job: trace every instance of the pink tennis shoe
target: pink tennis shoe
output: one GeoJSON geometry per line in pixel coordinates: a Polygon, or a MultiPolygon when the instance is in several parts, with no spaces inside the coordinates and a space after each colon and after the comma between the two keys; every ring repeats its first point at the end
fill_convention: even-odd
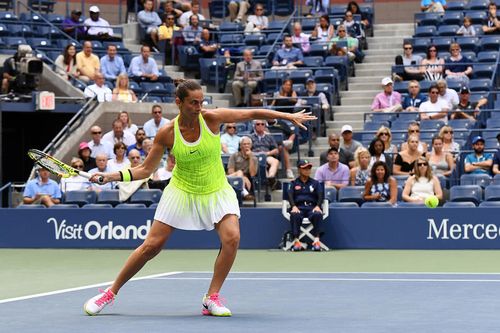
{"type": "Polygon", "coordinates": [[[205,294],[203,298],[202,307],[203,305],[202,312],[203,315],[208,315],[222,317],[228,317],[232,315],[231,311],[221,303],[225,300],[220,297],[219,293],[214,293],[211,295],[205,294]]]}
{"type": "Polygon", "coordinates": [[[108,287],[106,290],[99,289],[100,294],[97,295],[88,300],[84,305],[84,310],[88,315],[92,316],[96,315],[102,311],[108,304],[112,304],[116,296],[108,287]]]}

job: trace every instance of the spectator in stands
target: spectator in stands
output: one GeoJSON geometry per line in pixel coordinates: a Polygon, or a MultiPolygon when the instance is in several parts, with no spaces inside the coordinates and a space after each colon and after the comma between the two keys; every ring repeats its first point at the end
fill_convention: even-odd
{"type": "Polygon", "coordinates": [[[208,29],[202,29],[200,42],[199,43],[199,50],[203,58],[214,58],[217,53],[220,46],[215,40],[211,38],[210,33],[208,29]]]}
{"type": "Polygon", "coordinates": [[[157,45],[158,41],[158,28],[162,22],[160,18],[157,13],[153,9],[154,4],[152,0],[144,0],[144,10],[140,11],[137,15],[137,19],[140,27],[146,35],[148,35],[153,43],[153,47],[157,45]]]}
{"type": "Polygon", "coordinates": [[[458,105],[459,101],[458,95],[456,91],[453,89],[448,88],[446,80],[442,79],[437,81],[436,85],[439,90],[439,99],[442,100],[446,101],[448,105],[448,110],[451,110],[458,105]]]}
{"type": "Polygon", "coordinates": [[[455,159],[457,159],[459,155],[460,151],[460,146],[456,141],[455,143],[453,135],[454,133],[452,126],[446,125],[441,128],[439,132],[439,136],[443,139],[443,149],[442,149],[444,153],[449,153],[453,155],[455,159]]]}
{"type": "Polygon", "coordinates": [[[277,133],[282,134],[283,141],[282,144],[278,144],[278,148],[283,155],[283,163],[285,167],[287,179],[288,178],[294,179],[293,171],[291,169],[290,157],[290,153],[293,152],[296,134],[295,133],[295,126],[291,123],[280,119],[276,120],[270,118],[267,122],[268,130],[272,133],[277,133]]]}
{"type": "Polygon", "coordinates": [[[84,22],[86,29],[86,38],[94,40],[117,41],[121,39],[113,36],[113,30],[110,26],[107,20],[100,17],[100,9],[96,6],[91,6],[89,9],[90,18],[87,18],[84,22]]]}
{"type": "Polygon", "coordinates": [[[460,47],[458,43],[452,43],[450,46],[450,50],[451,56],[445,60],[445,72],[447,81],[456,81],[460,82],[463,86],[467,86],[469,83],[469,77],[473,71],[472,66],[472,62],[467,58],[462,56],[460,47]]]}
{"type": "Polygon", "coordinates": [[[340,148],[344,149],[350,152],[354,157],[354,152],[360,147],[362,147],[362,144],[358,141],[353,139],[353,130],[351,125],[343,125],[341,129],[341,134],[343,139],[340,145],[340,148]]]}
{"type": "Polygon", "coordinates": [[[287,34],[284,38],[284,44],[282,48],[281,48],[275,53],[274,58],[272,63],[273,65],[272,69],[295,69],[299,66],[303,65],[303,55],[302,51],[298,48],[294,47],[293,44],[292,37],[287,34]]]}
{"type": "Polygon", "coordinates": [[[53,180],[49,178],[50,172],[46,169],[42,167],[37,167],[37,177],[27,182],[23,195],[23,204],[29,205],[30,204],[40,204],[49,207],[60,203],[62,195],[58,184],[53,180]]]}
{"type": "Polygon", "coordinates": [[[371,156],[370,161],[369,159],[368,169],[371,169],[374,164],[379,161],[384,162],[388,167],[391,171],[393,167],[393,160],[395,159],[397,152],[396,154],[392,153],[386,153],[384,149],[385,149],[384,141],[379,138],[374,138],[370,143],[368,150],[371,156]]]}
{"type": "MultiPolygon", "coordinates": [[[[91,175],[92,174],[99,172],[103,173],[104,172],[110,172],[110,170],[107,165],[108,159],[108,157],[104,154],[98,154],[95,159],[96,163],[96,167],[88,171],[91,175]]],[[[104,184],[92,183],[92,190],[99,192],[103,190],[110,190],[114,188],[114,182],[104,184]]]]}
{"type": "Polygon", "coordinates": [[[143,156],[145,155],[143,148],[143,142],[146,138],[146,133],[144,129],[143,128],[139,128],[135,133],[135,135],[136,143],[127,147],[127,154],[133,149],[137,149],[135,150],[139,151],[140,155],[143,156]]]}
{"type": "Polygon", "coordinates": [[[354,20],[353,15],[353,13],[349,10],[347,11],[346,11],[344,16],[344,20],[342,24],[348,31],[350,36],[356,38],[361,42],[364,38],[365,36],[363,28],[361,24],[354,20]]]}
{"type": "Polygon", "coordinates": [[[110,172],[119,171],[124,169],[130,165],[130,161],[129,160],[126,156],[127,151],[127,147],[123,142],[119,142],[114,145],[113,152],[114,152],[115,158],[109,159],[107,163],[107,170],[110,172]]]}
{"type": "MultiPolygon", "coordinates": [[[[493,159],[493,169],[492,167],[493,175],[495,176],[499,174],[500,174],[500,167],[499,169],[500,161],[500,147],[495,153],[493,159]]],[[[499,144],[500,146],[500,132],[496,137],[499,144]]]]}
{"type": "Polygon", "coordinates": [[[408,94],[404,97],[402,105],[403,111],[412,112],[418,112],[420,107],[421,103],[427,101],[427,97],[420,92],[420,86],[419,82],[415,80],[408,81],[408,94]]]}
{"type": "Polygon", "coordinates": [[[2,93],[6,94],[10,92],[16,88],[16,78],[19,74],[16,63],[19,59],[18,53],[16,52],[15,56],[9,57],[5,60],[3,65],[2,84],[2,93]]]}
{"type": "Polygon", "coordinates": [[[350,10],[352,14],[355,15],[357,14],[361,16],[361,23],[363,24],[364,28],[365,29],[371,25],[370,21],[368,19],[367,15],[363,12],[361,10],[359,6],[356,1],[350,1],[347,6],[346,11],[350,10]]]}
{"type": "Polygon", "coordinates": [[[446,0],[422,0],[421,3],[421,11],[424,12],[429,12],[444,13],[444,12],[447,7],[446,2],[446,0]]]}
{"type": "Polygon", "coordinates": [[[122,121],[123,129],[125,132],[129,132],[131,134],[135,136],[135,134],[138,129],[137,125],[133,124],[128,112],[126,111],[120,111],[116,119],[118,119],[122,121]]]}
{"type": "Polygon", "coordinates": [[[241,137],[237,135],[237,130],[236,123],[225,123],[224,126],[224,134],[221,135],[221,149],[223,154],[233,154],[237,152],[240,147],[240,143],[241,137]]]}
{"type": "Polygon", "coordinates": [[[293,89],[293,81],[290,79],[285,79],[283,82],[281,87],[279,91],[275,92],[273,96],[274,98],[271,103],[271,106],[275,107],[277,111],[283,112],[294,113],[295,109],[295,105],[297,104],[297,93],[293,89]]]}
{"type": "Polygon", "coordinates": [[[402,197],[404,201],[418,204],[422,204],[425,202],[426,198],[433,195],[437,197],[440,201],[443,200],[443,193],[439,179],[434,175],[428,161],[425,157],[421,156],[415,161],[413,170],[414,174],[409,177],[406,182],[403,190],[402,197]]]}
{"type": "Polygon", "coordinates": [[[120,119],[115,119],[112,124],[112,130],[105,134],[101,140],[109,142],[114,146],[115,143],[123,142],[127,146],[131,145],[135,143],[135,137],[129,132],[124,131],[123,124],[120,119]]]}
{"type": "Polygon", "coordinates": [[[72,78],[77,78],[80,74],[77,67],[76,58],[76,48],[73,44],[68,44],[65,48],[62,54],[57,57],[55,61],[56,69],[55,67],[55,72],[67,80],[69,80],[72,78]]]}
{"type": "Polygon", "coordinates": [[[328,13],[330,5],[330,1],[328,0],[306,0],[305,5],[307,6],[311,6],[309,13],[310,16],[314,16],[315,17],[319,16],[328,15],[328,13]]]}
{"type": "Polygon", "coordinates": [[[65,18],[63,22],[62,23],[62,30],[67,34],[72,37],[76,39],[81,39],[85,37],[85,30],[84,26],[80,24],[80,19],[82,12],[77,10],[72,10],[70,14],[70,17],[65,18]]]}
{"type": "Polygon", "coordinates": [[[467,119],[475,121],[478,116],[480,112],[480,108],[488,103],[488,99],[484,98],[479,99],[477,103],[470,103],[470,90],[465,86],[460,89],[459,99],[459,103],[454,109],[454,110],[451,114],[451,119],[467,119]]]}
{"type": "Polygon", "coordinates": [[[337,37],[334,37],[330,40],[329,47],[331,53],[334,53],[339,56],[347,55],[350,61],[362,62],[364,55],[359,48],[359,40],[348,35],[345,26],[339,25],[337,32],[337,37]],[[338,44],[346,42],[346,46],[339,46],[338,44]]]}
{"type": "Polygon", "coordinates": [[[426,58],[422,60],[421,65],[421,72],[424,76],[424,79],[430,81],[436,81],[442,79],[443,75],[444,66],[444,60],[438,57],[437,51],[437,47],[432,44],[428,46],[426,54],[426,58]]]}
{"type": "MultiPolygon", "coordinates": [[[[408,137],[412,135],[417,137],[418,142],[417,146],[417,150],[421,153],[424,153],[428,151],[428,144],[420,140],[420,126],[418,122],[411,122],[408,126],[407,132],[408,136],[408,137]]],[[[401,146],[401,150],[407,150],[408,146],[406,142],[404,142],[401,146]]]]}
{"type": "Polygon", "coordinates": [[[500,32],[500,22],[497,17],[497,7],[496,3],[492,1],[488,6],[488,21],[482,27],[484,34],[488,35],[492,35],[499,34],[500,32]]]}
{"type": "Polygon", "coordinates": [[[302,29],[300,22],[295,22],[293,26],[293,30],[292,39],[293,44],[299,46],[304,55],[305,54],[309,53],[310,49],[310,35],[303,32],[302,29]]]}
{"type": "Polygon", "coordinates": [[[447,121],[448,117],[448,112],[450,109],[449,104],[443,99],[438,98],[440,89],[436,85],[432,85],[429,89],[429,100],[421,103],[419,108],[420,116],[421,120],[436,119],[447,121]]]}
{"type": "Polygon", "coordinates": [[[95,79],[96,72],[100,72],[100,63],[99,59],[97,55],[93,54],[92,43],[89,41],[84,41],[82,49],[76,56],[77,69],[80,73],[78,79],[87,82],[95,79]]]}
{"type": "Polygon", "coordinates": [[[228,176],[243,177],[244,186],[242,194],[244,200],[254,201],[254,197],[253,192],[251,178],[257,176],[258,166],[258,160],[252,151],[252,140],[248,137],[244,135],[239,143],[239,148],[230,156],[227,168],[228,168],[228,176]]]}
{"type": "Polygon", "coordinates": [[[260,62],[256,60],[253,60],[253,55],[251,49],[245,49],[243,52],[243,60],[237,64],[232,85],[232,91],[236,106],[246,106],[251,93],[256,90],[258,84],[263,78],[262,66],[260,62]]]}
{"type": "Polygon", "coordinates": [[[350,170],[350,182],[349,182],[351,186],[364,186],[368,179],[370,175],[369,165],[371,157],[370,152],[365,148],[361,147],[356,150],[355,155],[355,160],[356,166],[350,170]]]}
{"type": "Polygon", "coordinates": [[[447,177],[451,175],[455,167],[454,159],[452,154],[443,151],[443,141],[442,137],[434,136],[432,140],[432,148],[431,152],[427,156],[428,160],[434,174],[439,176],[443,176],[447,177]]]}
{"type": "MultiPolygon", "coordinates": [[[[355,164],[353,154],[346,150],[340,147],[340,140],[339,135],[335,133],[331,133],[328,137],[328,143],[330,148],[334,148],[338,150],[339,156],[339,162],[353,168],[355,164]]],[[[327,158],[328,154],[328,150],[320,154],[320,166],[328,162],[327,158]]]]}
{"type": "Polygon", "coordinates": [[[160,45],[164,42],[165,54],[165,64],[168,65],[172,64],[172,45],[176,44],[176,40],[179,41],[182,39],[182,34],[179,27],[175,23],[175,16],[172,14],[164,14],[163,19],[163,24],[159,27],[158,32],[158,38],[160,45]]]}
{"type": "Polygon", "coordinates": [[[415,80],[419,81],[424,78],[423,74],[419,66],[422,61],[422,57],[418,55],[413,55],[413,47],[411,41],[404,41],[403,48],[403,55],[399,55],[395,57],[395,64],[400,66],[404,66],[401,78],[398,74],[393,74],[393,78],[398,81],[405,80],[415,80]]]}
{"type": "Polygon", "coordinates": [[[464,162],[464,172],[471,174],[486,174],[491,175],[491,170],[493,163],[493,155],[490,153],[485,153],[484,150],[485,144],[485,140],[480,136],[476,136],[472,138],[472,144],[474,152],[467,155],[464,162]]]}
{"type": "MultiPolygon", "coordinates": [[[[323,92],[317,90],[317,86],[314,78],[309,78],[306,82],[306,89],[300,97],[307,97],[299,100],[297,106],[310,104],[316,104],[320,106],[321,110],[326,114],[330,108],[330,105],[326,96],[323,92]],[[316,99],[309,100],[313,97],[318,98],[316,99]]],[[[326,115],[322,115],[322,119],[323,121],[326,115]]]]}
{"type": "MultiPolygon", "coordinates": [[[[77,174],[78,175],[71,176],[67,178],[60,178],[60,188],[63,193],[70,191],[85,190],[91,190],[91,184],[88,179],[82,176],[77,174]]],[[[70,162],[70,166],[76,169],[76,170],[83,171],[84,164],[82,160],[77,157],[73,157],[70,162]]]]}
{"type": "Polygon", "coordinates": [[[462,36],[474,37],[476,34],[476,32],[474,26],[473,27],[471,17],[467,16],[465,16],[463,20],[463,25],[458,29],[457,34],[457,35],[462,36]]]}
{"type": "Polygon", "coordinates": [[[113,89],[112,96],[112,101],[118,101],[128,103],[133,103],[137,102],[137,98],[133,90],[129,89],[129,79],[127,73],[123,73],[117,76],[115,88],[113,89]]]}
{"type": "Polygon", "coordinates": [[[115,81],[120,74],[126,74],[127,71],[125,67],[124,62],[121,56],[117,55],[117,46],[113,44],[109,44],[107,47],[107,55],[103,56],[100,60],[100,67],[105,79],[111,81],[115,81]]]}
{"type": "Polygon", "coordinates": [[[79,145],[78,154],[79,158],[83,161],[84,165],[83,170],[87,172],[91,169],[95,168],[96,166],[96,162],[94,157],[90,157],[92,152],[89,146],[86,142],[81,142],[79,145]]]}
{"type": "Polygon", "coordinates": [[[314,177],[317,181],[324,182],[326,187],[334,187],[338,190],[341,188],[346,187],[349,183],[349,167],[346,165],[339,162],[339,154],[338,149],[333,147],[328,150],[327,160],[328,162],[317,169],[314,177]]]}
{"type": "Polygon", "coordinates": [[[312,165],[308,160],[298,160],[297,165],[299,174],[298,178],[291,182],[288,191],[288,199],[290,206],[290,221],[292,230],[293,244],[292,251],[298,251],[302,250],[302,244],[299,239],[301,226],[304,218],[308,218],[313,227],[311,233],[314,237],[313,243],[311,244],[314,251],[321,251],[320,234],[320,224],[323,219],[323,213],[321,209],[324,195],[323,190],[318,181],[310,177],[312,165]]]}
{"type": "Polygon", "coordinates": [[[245,29],[245,33],[251,33],[260,34],[262,30],[264,30],[268,28],[269,22],[268,18],[264,15],[264,7],[262,4],[258,3],[255,6],[254,11],[254,15],[250,15],[248,16],[246,25],[245,29]]]}
{"type": "Polygon", "coordinates": [[[182,33],[186,44],[194,45],[198,45],[199,44],[201,40],[201,36],[203,29],[199,24],[199,20],[197,16],[194,15],[190,17],[189,21],[189,25],[183,28],[183,32],[182,33]]]}
{"type": "Polygon", "coordinates": [[[393,80],[389,77],[384,77],[381,82],[383,88],[383,92],[378,93],[374,98],[371,107],[372,112],[397,112],[402,110],[401,101],[401,94],[398,92],[393,90],[393,80]]]}
{"type": "MultiPolygon", "coordinates": [[[[183,13],[183,10],[178,9],[173,7],[175,6],[173,1],[167,1],[162,4],[164,5],[160,5],[159,12],[159,16],[164,18],[168,15],[173,15],[174,19],[174,21],[178,19],[183,13]]],[[[190,8],[186,10],[186,11],[191,9],[190,8]]]]}
{"type": "Polygon", "coordinates": [[[364,201],[390,202],[392,205],[396,204],[398,191],[397,186],[397,182],[395,178],[391,176],[390,169],[387,164],[382,161],[378,161],[373,164],[370,170],[370,177],[367,181],[365,185],[365,189],[363,197],[364,201]]]}
{"type": "Polygon", "coordinates": [[[135,56],[131,61],[129,66],[128,73],[129,77],[136,81],[157,81],[160,74],[155,59],[150,57],[151,51],[150,47],[144,44],[141,48],[141,55],[135,56]]]}
{"type": "Polygon", "coordinates": [[[92,139],[88,142],[88,146],[91,151],[91,157],[95,158],[96,154],[106,154],[110,158],[114,158],[113,148],[113,144],[109,142],[102,140],[102,131],[101,127],[95,125],[91,127],[90,132],[92,139]]]}
{"type": "Polygon", "coordinates": [[[151,139],[145,138],[147,139],[144,139],[143,143],[144,159],[146,159],[148,155],[152,148],[153,144],[153,140],[151,139]]]}
{"type": "Polygon", "coordinates": [[[105,80],[103,74],[99,72],[94,75],[94,84],[89,85],[85,88],[84,93],[85,97],[90,98],[95,98],[96,96],[98,102],[111,102],[113,94],[110,88],[105,85],[105,80]]]}
{"type": "Polygon", "coordinates": [[[152,113],[152,119],[148,120],[145,124],[144,122],[143,129],[145,130],[147,139],[148,138],[154,138],[156,135],[159,129],[170,122],[171,121],[163,117],[162,116],[162,109],[160,105],[156,104],[154,105],[153,105],[151,113],[152,113]]]}
{"type": "Polygon", "coordinates": [[[392,134],[389,128],[384,126],[381,126],[378,130],[375,136],[383,142],[384,146],[384,153],[387,154],[393,154],[393,155],[397,154],[398,150],[397,146],[391,143],[392,138],[392,134]]]}
{"type": "Polygon", "coordinates": [[[315,27],[311,35],[311,38],[315,39],[319,43],[328,43],[334,37],[335,31],[334,26],[330,22],[329,16],[326,14],[320,16],[319,21],[319,22],[315,27]]]}
{"type": "MultiPolygon", "coordinates": [[[[153,180],[156,181],[166,181],[171,179],[172,175],[173,168],[175,167],[175,158],[173,154],[168,154],[166,162],[164,168],[158,168],[153,175],[153,180]]],[[[168,183],[167,181],[166,186],[168,183]]]]}
{"type": "Polygon", "coordinates": [[[185,28],[188,26],[188,22],[191,26],[192,25],[192,21],[191,17],[194,16],[197,18],[197,22],[206,20],[204,16],[200,13],[200,8],[198,3],[193,1],[192,5],[191,6],[191,10],[187,11],[182,14],[178,20],[178,24],[181,28],[185,28]]]}
{"type": "Polygon", "coordinates": [[[230,0],[228,5],[230,20],[231,22],[240,23],[243,19],[251,5],[250,5],[249,1],[245,0],[230,0]]]}
{"type": "Polygon", "coordinates": [[[393,167],[393,175],[411,175],[414,171],[414,166],[415,162],[422,154],[418,149],[419,142],[419,138],[415,135],[410,135],[408,138],[406,148],[401,150],[396,156],[393,167]]]}
{"type": "Polygon", "coordinates": [[[266,157],[266,161],[268,166],[267,175],[266,175],[272,190],[279,186],[279,182],[276,180],[276,176],[280,162],[278,158],[279,152],[278,146],[274,138],[270,134],[266,133],[266,122],[263,120],[254,120],[254,131],[250,137],[252,140],[252,151],[257,154],[264,154],[266,157]]]}

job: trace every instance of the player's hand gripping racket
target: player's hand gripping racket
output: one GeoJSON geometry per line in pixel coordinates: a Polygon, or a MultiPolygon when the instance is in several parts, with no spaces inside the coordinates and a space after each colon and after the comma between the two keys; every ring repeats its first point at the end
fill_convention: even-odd
{"type": "MultiPolygon", "coordinates": [[[[37,149],[30,149],[28,152],[28,156],[37,164],[43,167],[53,174],[63,178],[67,178],[73,176],[79,175],[89,179],[93,176],[86,172],[78,170],[37,149]]],[[[101,175],[98,179],[98,183],[103,183],[104,179],[101,175]]]]}

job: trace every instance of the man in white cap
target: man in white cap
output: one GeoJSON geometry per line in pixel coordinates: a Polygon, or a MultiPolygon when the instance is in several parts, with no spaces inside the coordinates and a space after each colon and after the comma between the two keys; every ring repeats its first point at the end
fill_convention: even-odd
{"type": "Polygon", "coordinates": [[[399,92],[393,91],[393,82],[390,77],[386,77],[382,79],[381,83],[383,87],[383,92],[378,93],[375,97],[372,103],[371,108],[372,112],[396,112],[402,110],[401,101],[401,96],[399,92]]]}
{"type": "Polygon", "coordinates": [[[100,17],[100,11],[99,7],[95,6],[91,6],[89,9],[90,18],[87,18],[84,22],[86,29],[87,39],[104,40],[118,40],[115,38],[113,38],[113,30],[110,26],[108,22],[104,19],[100,17]]]}
{"type": "Polygon", "coordinates": [[[360,147],[364,147],[361,143],[357,141],[352,139],[353,135],[353,130],[351,125],[344,125],[341,129],[341,134],[343,139],[340,145],[340,148],[350,152],[354,156],[354,152],[360,147]]]}

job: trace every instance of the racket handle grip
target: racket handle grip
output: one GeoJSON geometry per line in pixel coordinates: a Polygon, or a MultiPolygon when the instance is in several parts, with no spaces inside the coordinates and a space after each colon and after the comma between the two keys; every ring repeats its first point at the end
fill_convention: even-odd
{"type": "MultiPolygon", "coordinates": [[[[93,176],[91,174],[83,171],[79,171],[79,175],[80,175],[88,179],[89,179],[93,176]]],[[[97,183],[101,185],[104,183],[104,178],[103,176],[99,176],[97,180],[97,183]]]]}

